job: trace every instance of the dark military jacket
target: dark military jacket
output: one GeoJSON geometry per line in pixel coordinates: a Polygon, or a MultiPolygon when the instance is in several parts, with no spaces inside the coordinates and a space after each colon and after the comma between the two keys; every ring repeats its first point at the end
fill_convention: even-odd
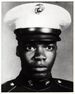
{"type": "Polygon", "coordinates": [[[70,81],[60,79],[54,78],[49,78],[41,82],[38,82],[30,80],[23,80],[23,78],[17,77],[18,78],[7,82],[2,85],[2,92],[73,92],[73,83],[70,81]]]}

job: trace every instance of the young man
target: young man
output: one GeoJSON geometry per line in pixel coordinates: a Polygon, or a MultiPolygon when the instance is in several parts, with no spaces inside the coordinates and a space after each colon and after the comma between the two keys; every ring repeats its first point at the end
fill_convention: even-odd
{"type": "Polygon", "coordinates": [[[52,76],[51,72],[54,62],[56,58],[57,52],[57,42],[61,40],[59,36],[64,28],[66,28],[70,25],[71,21],[71,18],[69,12],[63,8],[59,6],[51,4],[45,3],[25,3],[27,4],[20,5],[10,10],[6,15],[4,20],[6,23],[11,22],[16,25],[14,32],[16,34],[16,38],[18,42],[17,51],[17,56],[19,56],[21,61],[21,65],[22,69],[18,77],[15,79],[11,81],[9,81],[2,85],[2,92],[72,92],[73,90],[73,86],[72,82],[60,79],[52,78],[52,76]]]}

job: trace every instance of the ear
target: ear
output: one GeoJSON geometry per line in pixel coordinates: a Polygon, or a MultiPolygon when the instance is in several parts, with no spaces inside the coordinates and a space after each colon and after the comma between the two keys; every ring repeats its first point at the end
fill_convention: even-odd
{"type": "Polygon", "coordinates": [[[16,51],[16,55],[19,56],[20,56],[19,49],[19,47],[17,45],[16,51]]]}
{"type": "Polygon", "coordinates": [[[56,42],[56,51],[58,49],[57,44],[56,42]]]}

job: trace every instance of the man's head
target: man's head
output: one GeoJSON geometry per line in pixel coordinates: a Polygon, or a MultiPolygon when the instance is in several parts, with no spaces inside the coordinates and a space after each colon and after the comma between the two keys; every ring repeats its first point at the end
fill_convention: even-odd
{"type": "Polygon", "coordinates": [[[17,53],[19,54],[16,54],[20,57],[22,65],[22,68],[23,72],[27,72],[26,76],[28,73],[28,76],[34,78],[38,79],[45,78],[51,75],[51,70],[55,60],[56,56],[57,44],[57,40],[60,40],[59,35],[61,31],[59,30],[52,29],[36,28],[33,29],[33,33],[27,35],[26,32],[28,33],[28,32],[30,33],[32,29],[31,28],[28,28],[24,29],[19,29],[15,30],[15,33],[17,37],[16,37],[18,41],[17,53]],[[47,34],[45,33],[44,35],[43,30],[45,31],[46,30],[48,31],[49,29],[50,35],[49,33],[47,34]],[[58,36],[52,33],[53,31],[53,30],[57,32],[58,32],[58,36]],[[27,38],[29,39],[26,39],[27,38]]]}
{"type": "Polygon", "coordinates": [[[61,40],[59,36],[62,30],[66,28],[70,25],[71,21],[71,18],[69,13],[68,12],[68,11],[61,7],[56,5],[45,3],[25,3],[27,4],[20,5],[10,10],[5,17],[4,21],[10,23],[8,24],[13,23],[15,24],[15,28],[14,32],[16,35],[16,39],[18,40],[17,55],[20,57],[22,65],[22,72],[28,76],[29,77],[35,78],[39,79],[47,77],[51,74],[51,70],[55,60],[56,56],[57,45],[57,41],[59,41],[61,40]]]}

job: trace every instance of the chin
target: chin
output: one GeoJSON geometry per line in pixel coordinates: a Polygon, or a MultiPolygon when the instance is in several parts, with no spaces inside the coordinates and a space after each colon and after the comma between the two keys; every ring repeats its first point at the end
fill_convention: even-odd
{"type": "Polygon", "coordinates": [[[46,78],[47,77],[47,73],[35,73],[34,75],[33,73],[33,78],[38,79],[46,78]]]}

